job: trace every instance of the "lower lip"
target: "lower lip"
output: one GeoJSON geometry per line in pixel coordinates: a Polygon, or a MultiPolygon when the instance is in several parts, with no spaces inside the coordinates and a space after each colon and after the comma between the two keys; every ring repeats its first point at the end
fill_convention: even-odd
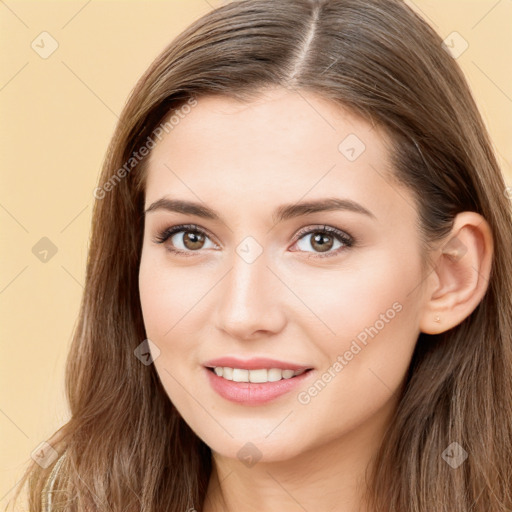
{"type": "Polygon", "coordinates": [[[268,402],[291,391],[309,378],[312,370],[307,371],[298,376],[273,382],[260,383],[240,382],[231,381],[218,376],[211,370],[204,368],[207,374],[212,388],[222,397],[233,402],[245,405],[260,405],[268,402]]]}

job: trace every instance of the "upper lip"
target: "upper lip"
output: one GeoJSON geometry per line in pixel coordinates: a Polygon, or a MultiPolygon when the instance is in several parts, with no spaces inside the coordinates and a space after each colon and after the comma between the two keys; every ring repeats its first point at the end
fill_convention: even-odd
{"type": "Polygon", "coordinates": [[[313,368],[307,365],[298,364],[291,362],[282,361],[274,359],[262,357],[258,357],[245,360],[235,357],[227,356],[210,360],[205,362],[203,366],[212,368],[215,367],[226,367],[252,370],[255,369],[268,369],[273,368],[294,370],[295,371],[304,369],[305,370],[313,368]]]}

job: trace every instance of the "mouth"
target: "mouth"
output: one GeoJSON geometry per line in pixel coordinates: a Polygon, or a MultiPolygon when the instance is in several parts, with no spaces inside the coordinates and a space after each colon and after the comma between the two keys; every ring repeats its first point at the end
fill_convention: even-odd
{"type": "Polygon", "coordinates": [[[261,368],[251,369],[217,366],[205,367],[211,372],[225,380],[240,383],[259,383],[259,384],[276,382],[295,378],[312,370],[312,368],[302,368],[297,370],[276,368],[261,368]]]}
{"type": "Polygon", "coordinates": [[[314,368],[288,362],[265,358],[254,358],[246,361],[233,357],[225,357],[209,361],[204,364],[204,371],[212,390],[224,399],[238,405],[249,406],[261,406],[279,399],[290,399],[291,392],[302,386],[306,386],[311,380],[315,373],[314,368]]]}

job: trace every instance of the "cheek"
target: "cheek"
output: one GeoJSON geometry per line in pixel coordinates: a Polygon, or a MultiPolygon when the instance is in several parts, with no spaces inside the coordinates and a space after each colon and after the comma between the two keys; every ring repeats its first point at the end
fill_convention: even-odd
{"type": "Polygon", "coordinates": [[[167,394],[177,408],[183,413],[191,410],[190,394],[200,396],[190,383],[195,381],[190,374],[191,363],[187,360],[193,357],[196,349],[194,332],[187,333],[187,327],[192,328],[197,322],[189,322],[193,313],[193,308],[204,293],[186,279],[187,271],[179,268],[170,268],[160,256],[143,252],[139,272],[139,289],[142,313],[147,337],[158,347],[159,351],[157,358],[153,354],[155,368],[167,394]],[[181,286],[182,281],[186,281],[185,286],[181,286]],[[187,393],[183,386],[186,382],[187,393]]]}
{"type": "Polygon", "coordinates": [[[158,357],[154,359],[155,368],[168,395],[180,411],[191,409],[189,392],[194,396],[201,396],[201,389],[195,389],[201,369],[199,358],[200,340],[198,333],[204,323],[201,316],[207,303],[204,299],[213,284],[210,272],[206,269],[203,274],[198,265],[182,266],[175,265],[171,267],[165,254],[156,252],[143,252],[139,272],[139,289],[142,313],[147,337],[159,348],[158,357]],[[184,386],[188,389],[185,393],[184,386]]]}
{"type": "Polygon", "coordinates": [[[326,352],[332,354],[344,348],[346,343],[357,337],[363,342],[375,332],[374,326],[378,332],[395,330],[399,325],[413,321],[416,313],[415,302],[419,299],[413,292],[421,282],[421,270],[419,261],[415,255],[404,256],[404,262],[398,262],[395,250],[372,251],[362,260],[355,256],[353,261],[357,261],[357,265],[348,262],[346,268],[321,272],[317,269],[313,268],[302,274],[300,279],[295,281],[294,290],[308,308],[316,316],[305,315],[303,319],[308,319],[309,328],[316,326],[326,352]]]}
{"type": "Polygon", "coordinates": [[[193,315],[196,309],[201,307],[201,300],[211,286],[207,277],[203,278],[197,268],[193,266],[186,267],[170,266],[164,254],[146,254],[142,253],[139,274],[139,289],[141,305],[147,335],[156,339],[171,339],[174,329],[182,328],[193,315]]]}
{"type": "Polygon", "coordinates": [[[167,320],[166,311],[170,314],[174,311],[173,294],[169,292],[172,289],[165,287],[165,282],[168,281],[168,275],[162,272],[151,256],[146,256],[143,251],[139,272],[139,290],[141,306],[147,335],[150,339],[153,337],[160,337],[170,326],[167,320]]]}
{"type": "Polygon", "coordinates": [[[421,267],[412,254],[405,264],[396,264],[396,254],[383,255],[379,258],[372,258],[372,263],[352,273],[340,273],[339,282],[333,278],[326,282],[328,293],[309,296],[310,304],[316,303],[324,321],[334,333],[330,336],[316,336],[317,344],[326,357],[324,366],[312,386],[303,390],[298,400],[306,414],[319,414],[328,409],[337,423],[343,424],[348,428],[352,427],[379,409],[391,398],[402,382],[409,365],[419,333],[418,322],[418,295],[421,267]],[[336,402],[340,407],[331,407],[336,402]]]}

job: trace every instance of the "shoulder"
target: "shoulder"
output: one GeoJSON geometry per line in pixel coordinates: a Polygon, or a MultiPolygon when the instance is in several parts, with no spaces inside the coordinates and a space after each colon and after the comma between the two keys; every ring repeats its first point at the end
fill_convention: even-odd
{"type": "Polygon", "coordinates": [[[52,508],[52,495],[54,483],[58,474],[58,472],[65,458],[65,452],[57,461],[53,468],[49,477],[47,480],[41,493],[42,511],[45,512],[51,512],[52,508]]]}

